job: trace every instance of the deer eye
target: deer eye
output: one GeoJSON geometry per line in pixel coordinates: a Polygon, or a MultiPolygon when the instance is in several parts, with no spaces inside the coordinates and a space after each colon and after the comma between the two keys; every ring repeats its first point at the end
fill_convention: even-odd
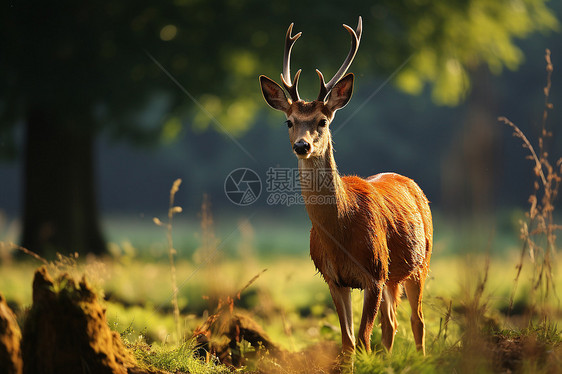
{"type": "Polygon", "coordinates": [[[318,124],[318,126],[323,127],[327,125],[327,120],[325,119],[321,119],[318,124]]]}
{"type": "Polygon", "coordinates": [[[292,121],[288,120],[284,122],[286,123],[286,124],[288,128],[294,127],[293,126],[293,125],[292,121]]]}

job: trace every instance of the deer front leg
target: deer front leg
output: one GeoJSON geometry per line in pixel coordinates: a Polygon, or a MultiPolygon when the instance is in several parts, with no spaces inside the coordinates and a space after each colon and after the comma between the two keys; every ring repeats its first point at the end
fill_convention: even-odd
{"type": "Polygon", "coordinates": [[[353,325],[353,319],[351,303],[351,289],[348,287],[338,287],[334,285],[329,285],[331,295],[334,302],[339,319],[342,336],[342,350],[346,353],[352,353],[355,348],[355,341],[353,325]]]}
{"type": "Polygon", "coordinates": [[[382,293],[381,290],[381,286],[378,285],[371,288],[366,288],[364,291],[364,300],[362,317],[359,332],[359,342],[367,352],[371,352],[370,339],[376,315],[380,306],[382,293]]]}

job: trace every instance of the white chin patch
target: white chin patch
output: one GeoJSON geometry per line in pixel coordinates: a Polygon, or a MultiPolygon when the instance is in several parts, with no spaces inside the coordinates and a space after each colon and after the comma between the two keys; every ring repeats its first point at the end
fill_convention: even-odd
{"type": "Polygon", "coordinates": [[[311,155],[311,152],[308,153],[304,155],[297,154],[295,151],[294,154],[298,157],[296,158],[303,159],[309,159],[311,155]]]}

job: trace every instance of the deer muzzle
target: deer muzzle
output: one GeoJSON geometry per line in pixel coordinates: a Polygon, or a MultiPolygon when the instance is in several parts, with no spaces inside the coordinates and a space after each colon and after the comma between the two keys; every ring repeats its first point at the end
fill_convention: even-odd
{"type": "Polygon", "coordinates": [[[299,156],[305,156],[309,154],[311,149],[311,145],[306,141],[302,139],[294,143],[293,148],[294,152],[299,156]]]}

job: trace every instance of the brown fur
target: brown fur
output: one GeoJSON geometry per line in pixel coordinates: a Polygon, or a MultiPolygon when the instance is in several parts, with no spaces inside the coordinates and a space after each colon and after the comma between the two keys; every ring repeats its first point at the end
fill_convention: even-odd
{"type": "MultiPolygon", "coordinates": [[[[423,314],[421,310],[421,299],[424,282],[428,272],[432,246],[432,222],[428,202],[422,191],[412,180],[397,174],[386,173],[370,177],[366,180],[355,176],[339,176],[336,169],[332,169],[333,185],[338,186],[338,191],[334,191],[334,204],[322,205],[307,204],[307,209],[312,225],[310,240],[310,256],[330,288],[357,288],[365,290],[366,297],[361,327],[359,333],[360,343],[369,351],[373,321],[381,302],[384,297],[382,316],[383,342],[387,349],[391,350],[397,325],[396,314],[402,283],[410,282],[408,294],[412,308],[412,323],[418,349],[424,352],[423,331],[423,314]],[[383,297],[383,291],[390,293],[383,297]]],[[[353,351],[354,343],[352,335],[344,339],[344,349],[353,351]]],[[[313,193],[303,192],[306,197],[313,193]]],[[[305,162],[301,167],[311,166],[305,162]]]]}
{"type": "Polygon", "coordinates": [[[354,176],[339,176],[333,154],[332,141],[329,126],[336,111],[346,105],[351,96],[354,75],[348,74],[335,85],[326,102],[318,101],[308,102],[287,100],[281,87],[267,77],[260,77],[264,97],[270,106],[285,113],[289,122],[289,136],[291,144],[307,142],[310,146],[306,154],[295,153],[299,159],[302,193],[312,225],[310,240],[310,256],[329,286],[340,321],[344,351],[353,351],[355,347],[350,288],[364,289],[364,303],[358,342],[370,352],[370,338],[376,314],[381,309],[382,343],[390,352],[397,326],[396,311],[403,284],[412,309],[411,323],[417,349],[425,353],[424,339],[425,331],[421,303],[424,283],[429,270],[433,233],[431,213],[425,195],[415,182],[403,176],[392,173],[383,173],[364,179],[354,176]]]}
{"type": "Polygon", "coordinates": [[[325,280],[340,286],[365,289],[378,283],[400,282],[410,276],[414,270],[428,266],[431,245],[425,242],[431,243],[431,218],[425,197],[420,189],[411,179],[395,174],[377,175],[378,179],[370,182],[355,176],[342,176],[346,209],[328,220],[323,220],[324,228],[318,228],[323,217],[311,217],[313,224],[311,232],[311,257],[323,275],[326,261],[345,264],[350,262],[344,249],[365,268],[364,269],[340,270],[341,274],[336,274],[325,280]],[[422,229],[422,237],[415,230],[422,229]]]}

